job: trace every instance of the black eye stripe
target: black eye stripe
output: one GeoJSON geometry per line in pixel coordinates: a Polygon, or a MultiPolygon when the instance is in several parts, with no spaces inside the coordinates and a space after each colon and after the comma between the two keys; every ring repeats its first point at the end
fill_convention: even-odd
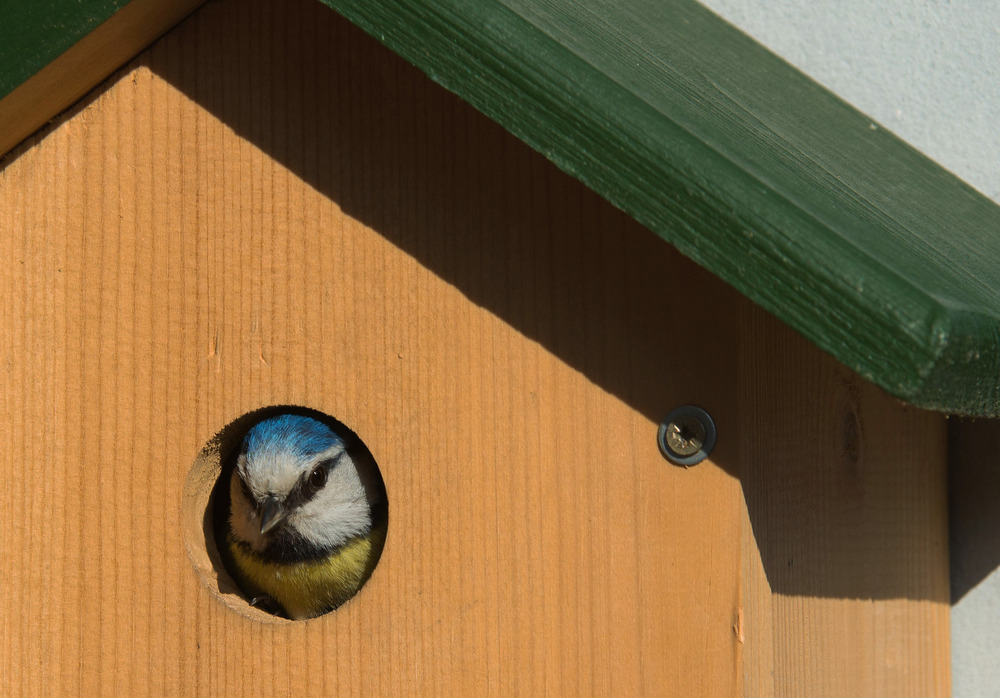
{"type": "MultiPolygon", "coordinates": [[[[293,509],[309,501],[321,490],[325,487],[329,475],[340,463],[343,458],[347,455],[345,451],[341,451],[334,457],[322,460],[301,476],[298,482],[289,494],[286,500],[287,509],[293,509]],[[322,476],[317,478],[313,476],[322,468],[322,476]]],[[[256,499],[243,477],[237,475],[243,493],[250,502],[256,502],[256,499]]]]}
{"type": "Polygon", "coordinates": [[[303,475],[296,487],[290,495],[288,501],[290,507],[299,506],[312,499],[326,484],[329,474],[340,462],[346,453],[342,451],[335,457],[321,461],[317,464],[307,473],[303,475]],[[317,478],[317,472],[323,473],[317,478]]]}

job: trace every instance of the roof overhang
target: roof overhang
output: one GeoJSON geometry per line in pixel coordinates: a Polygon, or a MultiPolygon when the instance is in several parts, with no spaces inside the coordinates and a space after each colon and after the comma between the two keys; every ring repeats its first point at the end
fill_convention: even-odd
{"type": "MultiPolygon", "coordinates": [[[[690,0],[636,0],[539,3],[528,0],[380,0],[374,1],[322,0],[500,124],[848,366],[908,403],[958,414],[1000,416],[1000,209],[997,205],[697,3],[690,0]]],[[[0,152],[6,152],[198,6],[201,0],[51,0],[43,6],[29,3],[0,33],[0,152]]]]}

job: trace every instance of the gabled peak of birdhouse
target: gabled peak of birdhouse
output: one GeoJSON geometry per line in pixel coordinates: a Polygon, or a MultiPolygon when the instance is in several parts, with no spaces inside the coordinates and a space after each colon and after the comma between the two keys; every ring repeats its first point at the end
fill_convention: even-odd
{"type": "MultiPolygon", "coordinates": [[[[869,380],[912,404],[959,414],[1000,416],[1000,207],[693,0],[664,3],[653,0],[530,2],[523,0],[462,0],[353,2],[322,0],[701,264],[869,380]]],[[[66,0],[44,10],[24,3],[1,29],[0,121],[8,126],[0,151],[6,151],[199,4],[197,0],[110,0],[83,4],[66,0]]]]}

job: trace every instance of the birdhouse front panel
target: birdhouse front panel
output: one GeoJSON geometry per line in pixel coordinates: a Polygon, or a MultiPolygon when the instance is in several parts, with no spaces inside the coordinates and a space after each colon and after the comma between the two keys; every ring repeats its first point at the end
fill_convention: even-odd
{"type": "Polygon", "coordinates": [[[942,480],[944,420],[903,406],[849,374],[643,228],[317,3],[211,2],[2,164],[0,176],[1,322],[8,339],[2,367],[3,502],[10,528],[0,540],[3,682],[24,694],[485,695],[726,695],[774,688],[808,673],[819,686],[854,680],[813,656],[818,630],[802,605],[835,630],[833,644],[849,661],[860,642],[868,686],[907,675],[916,687],[947,685],[936,662],[942,643],[885,618],[947,624],[942,480]],[[388,521],[382,558],[358,594],[330,614],[292,621],[255,606],[225,565],[213,497],[255,415],[272,408],[314,411],[344,425],[365,444],[384,481],[388,521]],[[667,461],[656,440],[663,416],[686,404],[710,414],[718,440],[708,460],[687,467],[667,461]],[[875,595],[863,577],[876,571],[885,583],[875,595]],[[901,526],[920,507],[927,523],[901,526]],[[842,572],[815,564],[825,554],[842,572]]]}

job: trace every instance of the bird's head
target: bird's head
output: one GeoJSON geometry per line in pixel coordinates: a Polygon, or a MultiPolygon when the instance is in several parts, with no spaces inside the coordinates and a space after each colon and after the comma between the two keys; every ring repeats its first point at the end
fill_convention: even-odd
{"type": "Polygon", "coordinates": [[[230,483],[231,524],[234,534],[260,552],[269,548],[294,546],[315,550],[326,550],[342,545],[351,538],[368,533],[372,524],[371,511],[364,484],[343,440],[326,424],[305,416],[285,414],[258,422],[245,436],[230,483]]]}

